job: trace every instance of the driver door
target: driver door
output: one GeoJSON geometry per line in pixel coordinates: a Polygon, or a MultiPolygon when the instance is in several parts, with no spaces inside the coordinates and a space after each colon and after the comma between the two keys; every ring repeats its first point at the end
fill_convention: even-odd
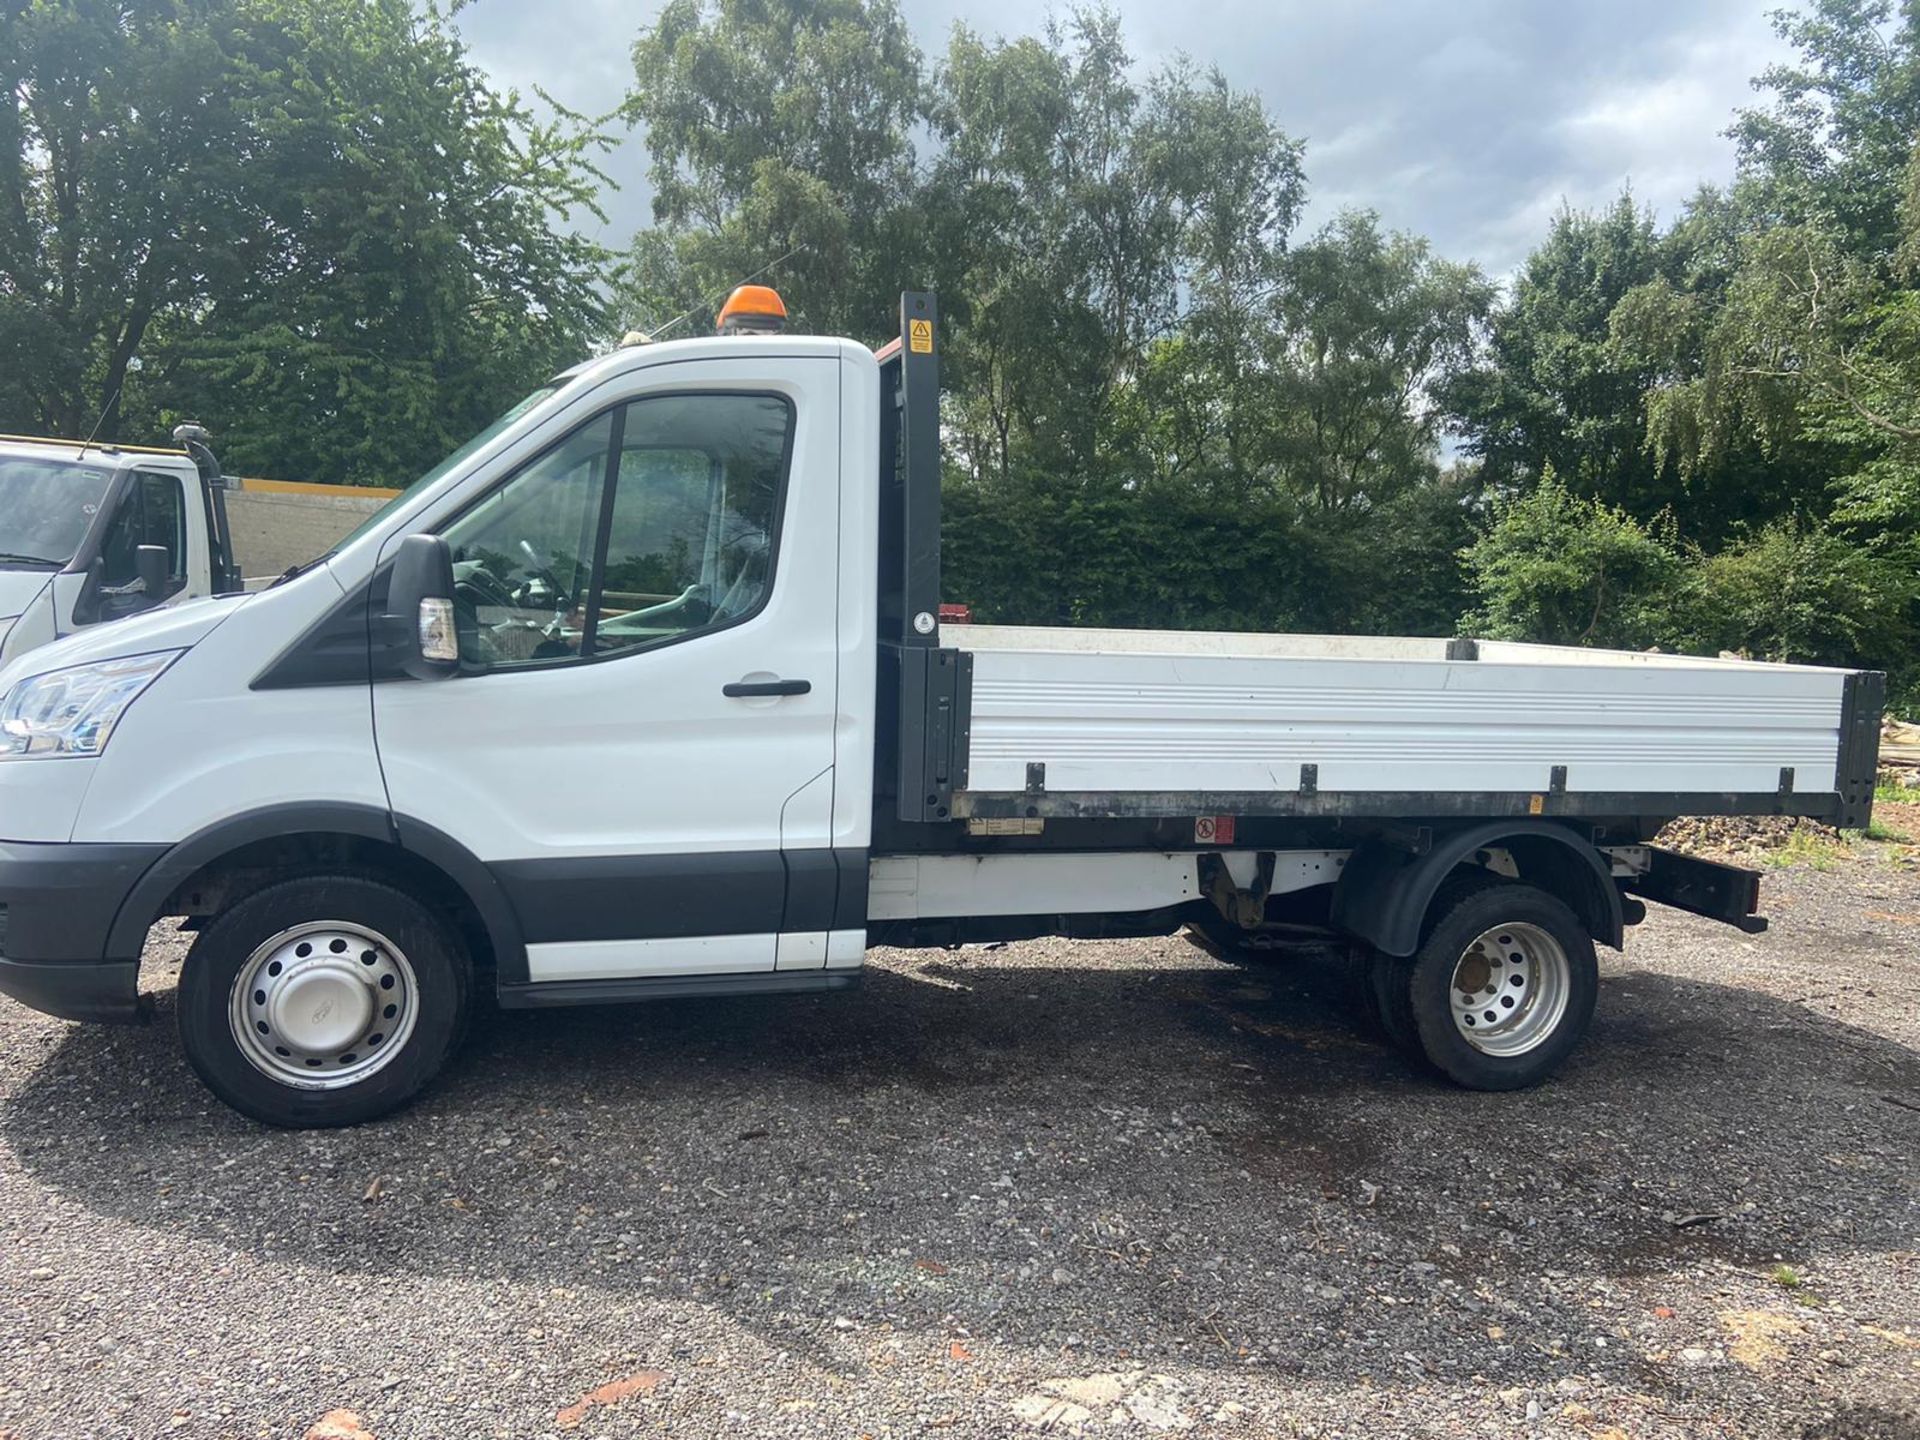
{"type": "Polygon", "coordinates": [[[447,539],[454,563],[463,673],[447,681],[383,681],[373,688],[379,752],[396,816],[440,830],[487,864],[516,910],[528,945],[527,975],[501,974],[503,985],[610,981],[822,967],[836,868],[829,856],[835,714],[839,456],[836,362],[814,357],[753,364],[709,360],[646,371],[647,389],[623,398],[593,397],[562,437],[430,527],[447,539]]]}

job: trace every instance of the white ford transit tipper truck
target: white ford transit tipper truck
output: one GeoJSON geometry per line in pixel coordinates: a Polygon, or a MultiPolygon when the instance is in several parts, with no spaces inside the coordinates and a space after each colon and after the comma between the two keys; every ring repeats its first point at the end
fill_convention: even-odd
{"type": "Polygon", "coordinates": [[[0,436],[0,665],[80,629],[159,607],[241,588],[229,541],[225,508],[226,484],[198,426],[181,426],[175,433],[185,448],[174,450],[0,436]]]}
{"type": "Polygon", "coordinates": [[[1756,876],[1649,845],[1663,821],[1684,814],[1784,813],[1860,827],[1870,811],[1883,677],[1818,668],[1452,640],[1016,629],[939,624],[939,325],[931,295],[905,295],[901,336],[878,353],[840,339],[741,334],[616,350],[544,386],[307,569],[258,594],[207,598],[83,632],[33,651],[0,673],[0,991],[56,1016],[120,1021],[140,1014],[137,975],[148,927],[172,915],[199,931],[179,982],[178,1021],[187,1056],[214,1093],[248,1115],[287,1126],[353,1123],[399,1106],[439,1070],[482,986],[503,1006],[588,1004],[680,995],[820,991],[855,983],[869,944],[924,946],[1043,935],[1142,936],[1194,925],[1226,953],[1308,934],[1359,948],[1386,1029],[1456,1083],[1495,1090],[1539,1082],[1580,1039],[1597,1000],[1596,943],[1616,947],[1653,900],[1758,930],[1756,876]]]}

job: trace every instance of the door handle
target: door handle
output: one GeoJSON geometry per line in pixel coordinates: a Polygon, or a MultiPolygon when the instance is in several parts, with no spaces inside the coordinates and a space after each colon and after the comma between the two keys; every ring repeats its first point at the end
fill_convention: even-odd
{"type": "Polygon", "coordinates": [[[777,679],[777,680],[758,682],[740,681],[724,684],[722,693],[725,697],[734,698],[795,696],[811,693],[811,683],[803,679],[777,679]]]}

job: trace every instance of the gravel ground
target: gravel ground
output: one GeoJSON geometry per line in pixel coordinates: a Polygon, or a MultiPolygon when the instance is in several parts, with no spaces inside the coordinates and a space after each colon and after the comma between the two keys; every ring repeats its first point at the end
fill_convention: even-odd
{"type": "Polygon", "coordinates": [[[1099,1435],[1690,1437],[1920,1437],[1920,878],[1894,850],[1860,846],[1859,858],[1768,879],[1774,931],[1757,938],[1663,911],[1609,960],[1596,1030],[1557,1083],[1524,1095],[1470,1095],[1435,1083],[1361,1030],[1338,969],[1311,963],[1242,972],[1175,940],[1100,945],[1050,942],[957,954],[880,953],[853,994],[483,1017],[449,1075],[403,1117],[348,1133],[272,1133],[211,1102],[178,1056],[170,1007],[182,936],[156,934],[149,973],[163,1022],[135,1031],[70,1027],[0,1003],[0,1437],[299,1436],[329,1408],[351,1408],[378,1440],[424,1437],[1099,1435]]]}

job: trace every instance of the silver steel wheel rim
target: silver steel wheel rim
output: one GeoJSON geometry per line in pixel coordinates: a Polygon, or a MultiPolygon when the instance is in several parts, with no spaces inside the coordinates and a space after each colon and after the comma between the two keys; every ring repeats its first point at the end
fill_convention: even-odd
{"type": "Polygon", "coordinates": [[[1464,949],[1450,978],[1450,1007],[1456,1029],[1472,1047],[1490,1056],[1509,1057],[1524,1054],[1538,1047],[1553,1034],[1566,1014],[1571,991],[1571,967],[1563,946],[1544,929],[1526,922],[1489,928],[1464,949]]]}
{"type": "Polygon", "coordinates": [[[418,1015],[418,986],[410,961],[389,939],[368,927],[344,921],[319,921],[283,930],[256,948],[239,969],[230,995],[229,1020],[232,1037],[251,1065],[274,1081],[296,1088],[331,1091],[360,1082],[384,1068],[405,1047],[418,1015]]]}

